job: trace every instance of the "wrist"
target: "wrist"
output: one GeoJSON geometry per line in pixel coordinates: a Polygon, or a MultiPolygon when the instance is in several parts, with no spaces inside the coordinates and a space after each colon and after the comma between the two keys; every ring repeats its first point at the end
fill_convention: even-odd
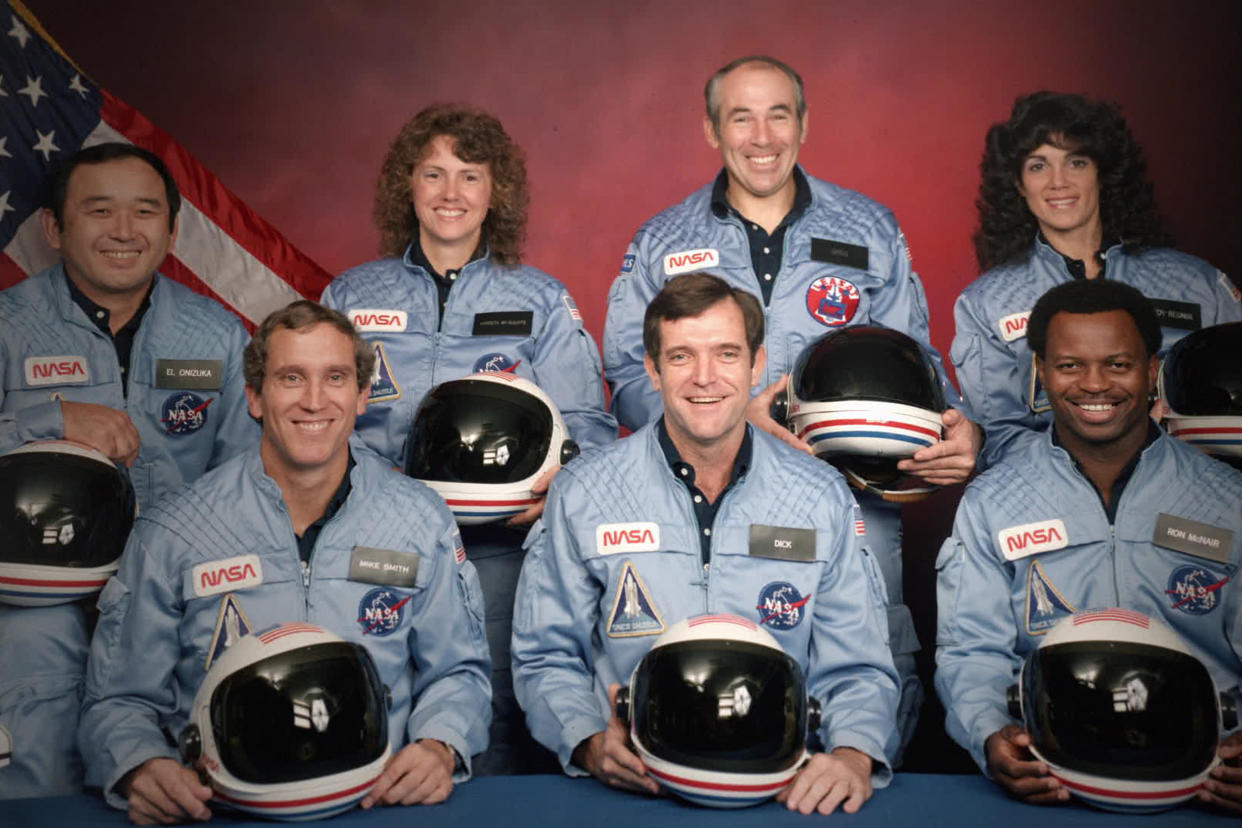
{"type": "Polygon", "coordinates": [[[874,761],[871,756],[855,748],[844,746],[833,748],[832,754],[838,758],[847,762],[854,766],[865,776],[870,776],[874,769],[874,761]]]}
{"type": "Polygon", "coordinates": [[[437,739],[424,739],[418,740],[417,744],[421,745],[431,750],[444,764],[450,775],[455,773],[459,764],[459,760],[456,750],[448,744],[437,739]]]}

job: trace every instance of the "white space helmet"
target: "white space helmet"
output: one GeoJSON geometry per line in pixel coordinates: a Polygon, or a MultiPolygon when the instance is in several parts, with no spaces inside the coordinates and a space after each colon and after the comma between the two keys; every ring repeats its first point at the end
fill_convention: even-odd
{"type": "Polygon", "coordinates": [[[99,592],[116,569],[136,513],[134,492],[127,474],[100,452],[66,441],[29,443],[0,456],[0,603],[24,606],[43,606],[71,602],[99,592]]]}
{"type": "Polygon", "coordinates": [[[877,326],[855,326],[833,331],[807,345],[795,363],[788,386],[788,423],[796,435],[810,444],[816,455],[838,467],[854,487],[872,492],[895,503],[923,499],[937,488],[897,470],[897,462],[941,440],[944,397],[933,362],[916,341],[901,332],[877,326]]]}
{"type": "Polygon", "coordinates": [[[628,687],[620,689],[617,701],[618,716],[630,725],[632,741],[649,774],[670,791],[693,802],[712,807],[732,808],[758,804],[777,794],[794,777],[806,756],[807,733],[819,728],[819,702],[807,697],[802,671],[771,634],[749,620],[731,615],[701,615],[676,623],[660,636],[635,668],[628,687]]]}
{"type": "Polygon", "coordinates": [[[1219,694],[1207,669],[1194,657],[1180,637],[1160,621],[1134,611],[1110,608],[1077,613],[1058,622],[1024,663],[1018,683],[1009,690],[1010,713],[1023,721],[1032,738],[1031,750],[1070,793],[1092,805],[1109,810],[1136,813],[1163,811],[1193,797],[1218,762],[1217,747],[1222,729],[1237,726],[1232,700],[1219,694]]]}
{"type": "Polygon", "coordinates": [[[271,819],[290,821],[325,818],[352,808],[371,790],[390,757],[387,692],[366,649],[313,625],[293,622],[239,638],[212,663],[195,697],[188,722],[180,737],[183,759],[202,768],[217,799],[231,808],[271,819]]]}
{"type": "Polygon", "coordinates": [[[1186,336],[1172,346],[1162,362],[1158,384],[1159,394],[1171,409],[1164,422],[1169,433],[1242,470],[1242,321],[1200,329],[1186,336]]]}
{"type": "Polygon", "coordinates": [[[530,488],[550,467],[567,462],[579,453],[558,410],[549,397],[535,383],[505,372],[481,372],[434,387],[423,399],[414,420],[406,448],[405,473],[432,487],[443,497],[460,526],[505,520],[526,510],[540,499],[530,488]]]}

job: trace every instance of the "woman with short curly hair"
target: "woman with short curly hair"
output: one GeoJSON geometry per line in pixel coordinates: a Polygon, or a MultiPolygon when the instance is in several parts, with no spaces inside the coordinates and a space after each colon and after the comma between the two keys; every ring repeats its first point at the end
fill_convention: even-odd
{"type": "Polygon", "coordinates": [[[987,441],[979,463],[983,468],[1019,449],[1047,429],[1050,419],[1046,399],[1035,377],[1033,358],[1025,339],[1025,321],[1036,299],[1053,286],[1077,278],[1110,278],[1135,286],[1154,304],[1161,319],[1164,348],[1195,328],[1242,319],[1239,291],[1229,279],[1205,261],[1169,248],[1170,236],[1159,218],[1141,150],[1115,106],[1076,95],[1043,91],[1017,98],[1008,121],[995,124],[987,132],[978,201],[979,225],[974,240],[978,262],[986,272],[963,291],[955,306],[956,331],[951,356],[971,418],[984,427],[987,441]]]}
{"type": "MultiPolygon", "coordinates": [[[[471,107],[440,104],[425,108],[400,129],[384,160],[377,185],[373,218],[380,233],[382,259],[358,266],[338,276],[323,293],[323,304],[345,311],[361,333],[375,346],[376,361],[367,409],[355,426],[365,443],[396,465],[401,465],[415,412],[424,395],[437,385],[480,371],[506,371],[535,382],[558,405],[573,438],[584,449],[615,440],[616,422],[605,410],[600,357],[572,299],[561,282],[520,260],[529,200],[523,153],[493,115],[471,107]]],[[[542,510],[543,500],[508,522],[461,527],[465,551],[477,573],[487,612],[486,629],[493,660],[493,720],[488,751],[473,760],[474,773],[559,772],[558,762],[531,739],[513,695],[508,654],[514,592],[522,560],[524,531],[542,510]]]]}

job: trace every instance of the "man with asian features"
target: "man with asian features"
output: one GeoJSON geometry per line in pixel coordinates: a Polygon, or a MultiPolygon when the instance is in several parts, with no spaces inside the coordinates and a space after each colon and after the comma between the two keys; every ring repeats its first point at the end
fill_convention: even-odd
{"type": "Polygon", "coordinates": [[[174,758],[163,732],[180,733],[209,664],[236,636],[281,623],[309,622],[367,648],[392,699],[388,729],[394,754],[362,806],[439,802],[469,775],[469,757],[485,748],[490,713],[489,664],[477,580],[447,506],[425,486],[399,474],[352,436],[355,419],[365,408],[373,366],[373,351],[342,314],[302,300],[268,316],[245,352],[249,411],[263,426],[260,445],[216,469],[142,514],[131,535],[120,568],[100,597],[101,618],[93,641],[79,741],[87,766],[87,779],[139,824],[209,818],[211,791],[174,758]]]}
{"type": "MultiPolygon", "coordinates": [[[[785,63],[767,56],[749,56],[731,62],[712,75],[705,88],[704,135],[709,146],[721,153],[723,168],[714,182],[646,222],[634,236],[610,293],[603,347],[605,372],[613,392],[611,407],[621,425],[634,430],[659,417],[662,401],[646,380],[641,328],[644,307],[668,280],[679,274],[706,270],[759,298],[766,323],[767,362],[759,377],[763,391],[754,396],[747,415],[753,425],[809,453],[811,448],[771,418],[769,408],[802,350],[817,337],[846,326],[880,325],[908,334],[931,354],[926,298],[892,211],[861,194],[807,175],[796,162],[809,125],[801,76],[785,63]]],[[[912,735],[923,694],[913,656],[919,647],[910,613],[902,598],[901,508],[868,492],[859,492],[869,545],[881,567],[886,585],[891,652],[903,681],[898,723],[903,747],[912,735]]],[[[943,412],[944,440],[901,462],[899,469],[935,485],[959,483],[972,472],[982,433],[957,410],[943,412]]],[[[938,356],[934,357],[947,400],[958,400],[938,356]]]]}
{"type": "MultiPolygon", "coordinates": [[[[86,445],[127,466],[140,510],[150,508],[162,496],[255,444],[259,432],[246,412],[241,356],[248,336],[239,320],[215,301],[196,294],[158,272],[178,235],[181,198],[171,174],[158,156],[128,143],[107,143],[90,146],[65,159],[49,173],[42,225],[47,242],[60,256],[59,263],[0,293],[0,454],[36,440],[67,440],[86,445]]],[[[90,631],[82,602],[35,608],[0,607],[0,733],[11,732],[15,744],[11,760],[0,768],[0,798],[65,795],[82,790],[82,764],[74,743],[90,631]]]]}
{"type": "Polygon", "coordinates": [[[765,366],[762,309],[753,295],[709,274],[690,274],[670,281],[652,302],[643,319],[646,375],[661,397],[663,416],[617,444],[588,452],[564,467],[552,484],[545,515],[532,531],[518,590],[512,647],[516,690],[535,738],[555,752],[570,775],[592,774],[609,785],[646,792],[659,789],[630,744],[614,709],[616,691],[661,632],[681,619],[705,612],[741,615],[768,629],[806,674],[808,691],[824,704],[824,724],[815,735],[826,749],[814,755],[777,799],[803,813],[855,812],[891,775],[888,764],[896,743],[897,678],[887,646],[883,588],[876,564],[855,534],[856,506],[843,479],[833,469],[746,423],[746,409],[765,366]]]}
{"type": "MultiPolygon", "coordinates": [[[[1027,335],[1052,412],[1052,427],[979,476],[966,490],[939,559],[936,688],[946,708],[948,733],[972,754],[979,767],[1015,797],[1042,805],[1069,799],[1069,791],[1031,751],[1031,734],[1010,718],[1005,696],[1024,660],[1061,619],[1083,610],[1117,606],[1156,618],[1180,635],[1222,691],[1239,699],[1242,686],[1242,587],[1236,575],[1242,563],[1242,474],[1160,430],[1148,416],[1162,331],[1154,307],[1135,287],[1102,279],[1067,282],[1051,289],[1037,301],[1028,320],[1027,335]]],[[[1226,810],[1242,814],[1242,733],[1236,732],[1222,740],[1218,753],[1226,763],[1214,769],[1198,797],[1226,810]]]]}

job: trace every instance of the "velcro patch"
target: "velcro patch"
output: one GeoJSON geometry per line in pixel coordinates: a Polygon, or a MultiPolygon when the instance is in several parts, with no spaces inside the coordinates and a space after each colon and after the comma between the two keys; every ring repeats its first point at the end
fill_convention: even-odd
{"type": "Polygon", "coordinates": [[[219,390],[223,384],[223,362],[219,360],[205,359],[201,360],[157,359],[156,366],[155,387],[160,388],[206,390],[219,390]]]}
{"type": "Polygon", "coordinates": [[[399,332],[407,330],[408,314],[404,311],[392,309],[353,309],[348,312],[348,317],[358,332],[399,332]]]}
{"type": "Polygon", "coordinates": [[[68,355],[56,356],[28,357],[24,363],[25,382],[29,386],[38,386],[88,383],[90,380],[89,367],[85,356],[68,355]]]}
{"type": "Polygon", "coordinates": [[[263,583],[261,560],[258,555],[251,554],[233,557],[201,564],[193,568],[192,575],[194,594],[198,597],[206,597],[225,592],[254,587],[263,583]]]}
{"type": "Polygon", "coordinates": [[[845,266],[860,270],[867,270],[869,263],[869,251],[867,247],[834,240],[811,238],[811,259],[815,261],[845,266]]]}
{"type": "Polygon", "coordinates": [[[218,656],[243,636],[250,634],[252,628],[236,594],[230,593],[222,597],[211,643],[209,647],[205,669],[209,669],[218,656]]]}
{"type": "Polygon", "coordinates": [[[1235,533],[1231,530],[1182,518],[1164,513],[1159,513],[1153,532],[1152,544],[1181,552],[1194,556],[1224,563],[1229,561],[1235,533]]]}
{"type": "Polygon", "coordinates": [[[348,577],[351,581],[409,588],[415,585],[419,562],[418,556],[394,550],[355,546],[352,550],[348,577]]]}
{"type": "Polygon", "coordinates": [[[718,250],[710,248],[676,252],[666,255],[663,260],[665,275],[671,276],[717,266],[721,263],[718,250]]]}
{"type": "Polygon", "coordinates": [[[1065,548],[1068,544],[1068,534],[1064,523],[1060,518],[1045,521],[1014,526],[998,532],[998,542],[1005,558],[1010,561],[1017,560],[1030,555],[1065,548]]]}
{"type": "Polygon", "coordinates": [[[657,523],[650,522],[601,524],[596,528],[597,552],[601,555],[638,552],[658,551],[660,547],[660,529],[657,523]]]}
{"type": "Polygon", "coordinates": [[[1031,311],[1028,310],[1008,315],[999,319],[997,323],[1000,333],[1005,342],[1010,342],[1026,336],[1027,325],[1031,311]]]}
{"type": "Polygon", "coordinates": [[[621,572],[606,632],[608,636],[613,638],[656,635],[665,631],[665,625],[644,583],[631,562],[626,561],[621,572]]]}
{"type": "Polygon", "coordinates": [[[749,555],[754,556],[782,560],[807,562],[815,560],[816,530],[812,529],[783,527],[751,524],[749,536],[749,555]]]}

